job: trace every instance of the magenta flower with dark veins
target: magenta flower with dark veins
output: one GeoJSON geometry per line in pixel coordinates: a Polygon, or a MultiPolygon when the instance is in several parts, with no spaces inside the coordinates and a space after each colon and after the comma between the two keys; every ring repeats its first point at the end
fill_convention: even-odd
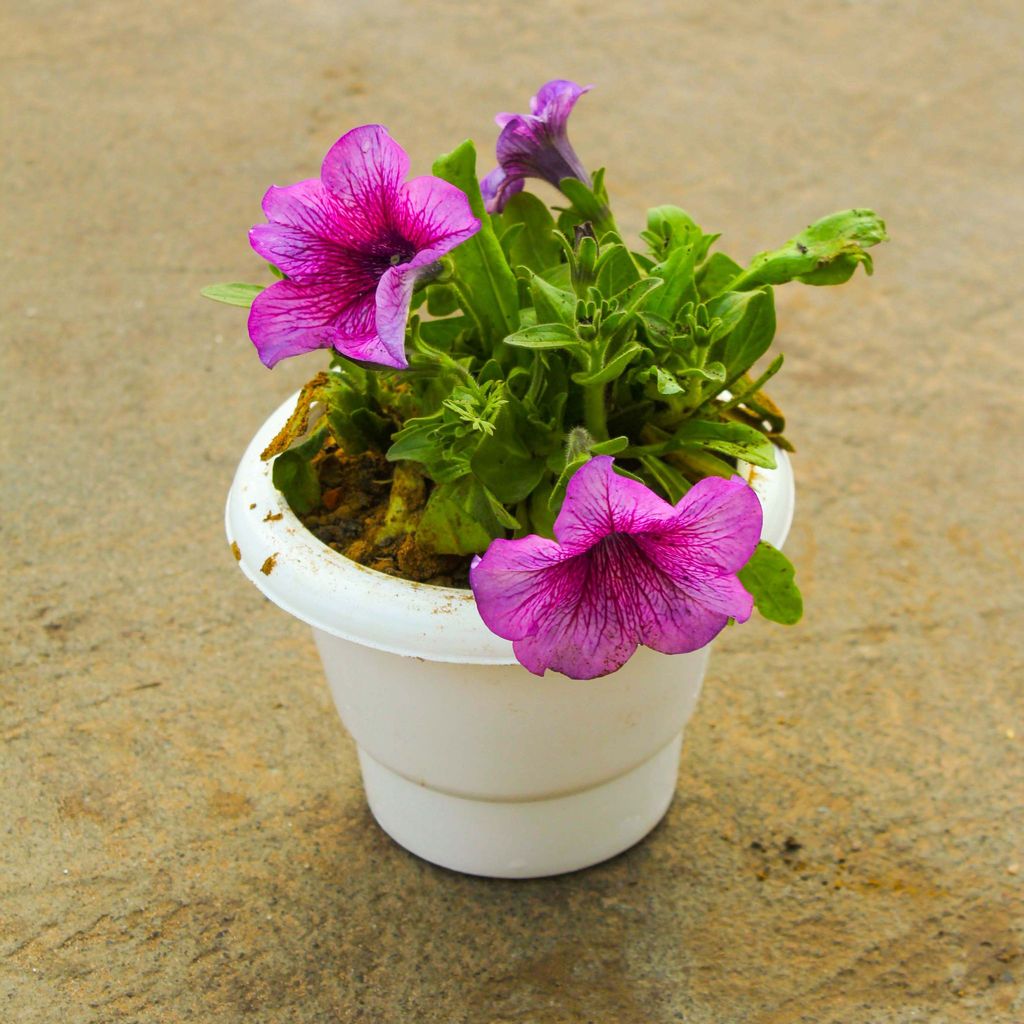
{"type": "Polygon", "coordinates": [[[545,84],[530,101],[530,114],[499,113],[495,119],[501,130],[496,146],[499,165],[481,181],[481,189],[488,212],[500,212],[510,197],[523,189],[525,178],[532,177],[544,179],[556,187],[564,178],[576,178],[590,187],[592,181],[567,138],[567,120],[576,102],[591,86],[582,87],[566,80],[554,80],[545,84]]]}
{"type": "Polygon", "coordinates": [[[548,667],[575,679],[595,678],[615,671],[624,664],[641,644],[668,654],[691,652],[708,644],[730,620],[747,621],[754,601],[736,577],[759,543],[762,521],[761,505],[753,490],[742,479],[703,478],[674,507],[642,484],[614,473],[612,457],[599,456],[584,464],[570,480],[563,505],[554,525],[556,540],[532,536],[514,540],[496,539],[471,568],[470,581],[481,617],[493,632],[512,641],[516,658],[530,671],[541,676],[548,667]]]}
{"type": "Polygon", "coordinates": [[[463,191],[437,177],[425,176],[405,181],[410,162],[405,152],[381,125],[365,125],[348,132],[332,146],[323,161],[320,178],[268,189],[262,204],[269,223],[255,226],[249,234],[252,248],[287,276],[256,296],[248,320],[249,334],[266,366],[273,366],[281,359],[318,348],[332,348],[353,359],[399,368],[407,366],[404,343],[411,296],[417,282],[437,273],[439,259],[481,228],[463,191]]]}

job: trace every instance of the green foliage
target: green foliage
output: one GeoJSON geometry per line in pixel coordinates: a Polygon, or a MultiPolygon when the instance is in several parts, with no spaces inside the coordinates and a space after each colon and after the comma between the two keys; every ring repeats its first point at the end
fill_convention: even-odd
{"type": "Polygon", "coordinates": [[[272,479],[275,486],[284,496],[293,510],[301,515],[312,511],[320,501],[321,491],[318,476],[311,460],[320,452],[328,432],[325,427],[314,432],[308,439],[278,455],[274,460],[272,470],[272,479]]]}
{"type": "Polygon", "coordinates": [[[481,333],[485,339],[496,341],[518,326],[519,300],[515,279],[484,206],[476,173],[476,152],[473,143],[467,140],[450,153],[438,158],[433,165],[433,174],[455,185],[467,195],[473,212],[481,221],[481,230],[457,248],[450,258],[452,262],[461,302],[466,312],[475,319],[481,333]]]}
{"type": "Polygon", "coordinates": [[[761,541],[748,563],[738,574],[741,582],[753,597],[758,612],[764,617],[772,621],[788,625],[796,624],[802,616],[803,608],[802,596],[795,582],[795,569],[784,554],[766,542],[761,541]]]}
{"type": "Polygon", "coordinates": [[[264,286],[244,283],[224,283],[210,285],[202,288],[200,294],[205,297],[226,304],[249,308],[255,296],[264,290],[264,286]]]}
{"type": "Polygon", "coordinates": [[[517,525],[504,511],[496,500],[491,497],[484,486],[472,476],[463,476],[458,480],[442,483],[431,494],[416,531],[417,541],[441,554],[472,554],[486,549],[492,540],[505,534],[506,528],[517,525]]]}
{"type": "MultiPolygon", "coordinates": [[[[719,236],[705,233],[686,211],[666,204],[649,210],[643,252],[631,249],[616,229],[601,171],[589,186],[572,178],[560,184],[569,206],[553,214],[537,197],[524,192],[512,197],[499,215],[486,214],[476,176],[476,151],[469,141],[435,162],[434,173],[465,191],[482,229],[443,260],[439,273],[417,293],[407,338],[408,370],[396,371],[362,366],[340,357],[305,389],[299,409],[275,450],[274,481],[297,511],[309,511],[321,497],[312,460],[328,436],[349,453],[376,450],[426,483],[430,493],[422,513],[400,508],[393,515],[415,517],[393,525],[439,553],[482,553],[496,536],[551,535],[568,480],[594,454],[614,454],[617,471],[642,481],[674,504],[703,476],[733,477],[738,460],[772,469],[777,448],[793,449],[784,435],[785,415],[763,389],[782,366],[782,356],[769,357],[776,327],[773,286],[792,280],[815,285],[842,283],[862,264],[871,272],[870,247],[886,239],[884,223],[869,210],[844,211],[818,221],[778,249],[757,255],[746,269],[723,253],[710,251],[719,236]],[[321,406],[326,415],[307,425],[321,406]]],[[[792,568],[782,554],[762,543],[740,576],[762,614],[778,622],[796,622],[802,610],[792,568]]],[[[211,298],[248,306],[260,285],[217,285],[203,291],[211,298]]]]}
{"type": "Polygon", "coordinates": [[[759,254],[728,286],[733,290],[741,290],[766,284],[775,285],[795,280],[814,285],[828,285],[844,283],[854,272],[858,264],[862,264],[869,275],[873,272],[872,259],[866,248],[888,240],[884,222],[871,210],[854,209],[836,213],[817,221],[776,250],[759,254]]]}
{"type": "Polygon", "coordinates": [[[557,264],[560,260],[562,249],[556,235],[556,225],[552,214],[540,199],[529,193],[521,192],[510,199],[500,217],[500,223],[504,232],[512,232],[507,251],[508,263],[513,267],[524,266],[538,273],[557,264]]]}

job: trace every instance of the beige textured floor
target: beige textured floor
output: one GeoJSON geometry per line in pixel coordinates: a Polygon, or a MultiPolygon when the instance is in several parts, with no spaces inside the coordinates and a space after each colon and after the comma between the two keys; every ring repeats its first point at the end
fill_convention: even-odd
{"type": "Polygon", "coordinates": [[[0,1018],[5,1022],[322,1022],[812,1024],[1024,1022],[1024,704],[1021,439],[1022,24],[1015,2],[578,3],[218,2],[72,3],[36,0],[0,7],[4,272],[0,287],[2,658],[0,865],[0,1018]],[[308,631],[264,602],[236,570],[222,535],[222,501],[238,456],[264,415],[320,365],[316,358],[265,371],[251,350],[240,311],[201,302],[198,287],[259,272],[245,239],[265,186],[310,176],[328,145],[352,125],[380,119],[409,148],[416,171],[469,133],[490,148],[493,111],[519,108],[542,80],[561,74],[598,85],[573,115],[573,138],[588,164],[605,163],[621,225],[637,231],[647,204],[683,204],[738,257],[779,243],[814,218],[844,206],[872,205],[887,217],[894,242],[878,254],[876,275],[835,290],[786,288],[779,298],[784,369],[776,388],[798,445],[798,515],[790,545],[807,596],[807,619],[791,632],[757,622],[722,639],[685,748],[678,796],[665,821],[644,845],[599,868],[550,882],[498,883],[459,877],[406,856],[375,828],[363,804],[355,755],[331,708],[308,631]]]}

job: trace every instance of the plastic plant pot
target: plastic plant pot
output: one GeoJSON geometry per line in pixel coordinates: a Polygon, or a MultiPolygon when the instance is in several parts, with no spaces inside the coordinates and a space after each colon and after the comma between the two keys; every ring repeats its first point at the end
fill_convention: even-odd
{"type": "MultiPolygon", "coordinates": [[[[642,647],[620,671],[595,680],[575,681],[552,672],[539,679],[515,662],[511,643],[492,634],[482,622],[470,591],[404,581],[361,566],[326,546],[305,529],[271,481],[271,466],[259,456],[295,407],[294,395],[265,422],[242,458],[227,501],[226,528],[243,572],[272,602],[312,627],[334,702],[357,747],[368,804],[378,823],[399,845],[433,863],[465,873],[502,878],[540,877],[577,870],[610,858],[641,840],[663,817],[675,792],[683,730],[695,709],[711,648],[669,657],[642,647]]],[[[794,505],[793,473],[786,453],[776,449],[778,468],[770,471],[741,464],[738,471],[751,482],[765,510],[762,538],[781,548],[789,529],[794,505]]]]}

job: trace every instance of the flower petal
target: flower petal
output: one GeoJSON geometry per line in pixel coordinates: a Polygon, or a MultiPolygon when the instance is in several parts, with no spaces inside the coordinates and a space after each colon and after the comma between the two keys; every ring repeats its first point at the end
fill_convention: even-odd
{"type": "Polygon", "coordinates": [[[290,281],[279,281],[257,295],[253,301],[248,320],[249,333],[263,363],[270,368],[282,359],[319,348],[331,347],[332,341],[326,336],[325,329],[339,312],[340,308],[336,291],[328,286],[303,285],[290,281]]]}
{"type": "Polygon", "coordinates": [[[730,480],[707,478],[698,482],[678,503],[673,521],[664,527],[636,535],[635,540],[647,559],[669,578],[682,591],[704,608],[742,622],[748,619],[753,609],[753,600],[735,575],[749,560],[760,538],[763,512],[756,493],[738,476],[730,480]]]}
{"type": "Polygon", "coordinates": [[[754,604],[735,574],[750,555],[760,533],[761,509],[755,494],[741,479],[702,481],[675,507],[640,483],[614,473],[612,458],[600,455],[582,466],[570,481],[555,528],[556,542],[537,537],[495,541],[471,569],[470,580],[482,618],[495,633],[513,641],[515,655],[527,669],[541,675],[548,667],[574,678],[591,678],[617,670],[641,644],[668,654],[691,652],[708,644],[732,618],[745,622],[754,604]]]}
{"type": "Polygon", "coordinates": [[[385,365],[403,368],[408,365],[405,353],[405,335],[412,295],[417,281],[424,271],[424,267],[409,265],[392,267],[381,277],[375,296],[375,322],[377,335],[383,348],[389,355],[385,365]]]}
{"type": "Polygon", "coordinates": [[[738,572],[749,560],[760,539],[764,512],[755,492],[741,477],[736,476],[729,480],[712,476],[698,481],[676,505],[677,516],[675,526],[681,542],[688,550],[691,560],[732,573],[738,572]]]}
{"type": "Polygon", "coordinates": [[[650,562],[631,536],[618,534],[606,538],[589,551],[568,558],[553,542],[534,537],[516,541],[495,541],[471,570],[471,583],[483,621],[497,634],[513,641],[515,654],[525,668],[539,675],[549,668],[578,679],[599,677],[621,668],[641,643],[665,653],[683,653],[704,647],[726,624],[730,615],[702,605],[650,562]]]}
{"type": "Polygon", "coordinates": [[[264,197],[262,206],[270,223],[254,225],[249,234],[250,243],[254,250],[294,280],[312,282],[334,262],[339,251],[351,248],[351,240],[344,228],[344,214],[337,202],[319,180],[312,179],[284,187],[270,187],[264,197]]]}
{"type": "Polygon", "coordinates": [[[570,554],[587,549],[612,532],[635,533],[661,529],[673,521],[678,511],[644,485],[614,472],[614,459],[609,456],[596,456],[582,466],[569,481],[564,501],[554,525],[555,537],[570,554]]]}
{"type": "Polygon", "coordinates": [[[630,658],[640,643],[666,654],[685,653],[699,649],[711,641],[727,623],[729,616],[704,607],[649,563],[627,537],[618,537],[571,561],[579,579],[581,562],[588,567],[584,584],[573,597],[564,595],[552,606],[535,635],[513,643],[515,653],[531,672],[551,668],[574,678],[594,678],[617,670],[630,658]]]}
{"type": "Polygon", "coordinates": [[[535,635],[513,642],[514,653],[522,665],[534,674],[541,675],[548,669],[560,672],[573,679],[592,679],[617,671],[635,652],[638,644],[632,632],[622,620],[620,606],[612,600],[602,599],[597,587],[581,590],[579,600],[571,604],[563,603],[554,607],[540,630],[535,635]]]}
{"type": "Polygon", "coordinates": [[[592,86],[582,87],[571,81],[558,79],[547,82],[530,101],[531,114],[546,121],[552,131],[564,133],[569,115],[578,100],[582,95],[591,90],[592,86]]]}
{"type": "Polygon", "coordinates": [[[509,177],[500,165],[486,175],[480,182],[481,192],[488,213],[500,213],[512,195],[522,191],[524,187],[524,176],[509,177]]]}
{"type": "Polygon", "coordinates": [[[389,365],[405,365],[404,358],[399,362],[377,334],[375,319],[376,307],[373,293],[353,296],[340,290],[335,281],[325,280],[312,284],[301,284],[291,281],[280,281],[257,295],[253,303],[248,322],[250,335],[265,365],[271,367],[284,358],[320,348],[332,348],[353,359],[389,365]]]}
{"type": "Polygon", "coordinates": [[[530,671],[541,676],[549,667],[574,678],[592,678],[615,670],[631,656],[637,645],[620,619],[615,601],[604,599],[600,581],[591,578],[591,563],[586,555],[568,558],[556,542],[535,535],[513,541],[496,539],[470,570],[470,581],[481,617],[492,632],[511,640],[517,659],[530,671]]]}
{"type": "Polygon", "coordinates": [[[537,177],[547,181],[556,188],[564,178],[575,178],[590,186],[591,180],[566,135],[564,123],[552,127],[544,119],[530,115],[522,115],[509,121],[499,135],[496,146],[497,159],[510,178],[537,177]]]}
{"type": "Polygon", "coordinates": [[[321,179],[343,211],[345,226],[354,243],[361,246],[372,244],[393,229],[392,213],[409,166],[409,158],[404,150],[381,125],[365,125],[349,131],[334,144],[325,156],[321,170],[321,179]]]}
{"type": "Polygon", "coordinates": [[[473,215],[468,198],[459,188],[437,177],[424,175],[413,179],[403,185],[395,209],[395,226],[405,240],[414,245],[419,254],[430,253],[425,262],[432,262],[448,252],[480,230],[481,222],[473,215]]]}
{"type": "Polygon", "coordinates": [[[545,574],[559,568],[568,558],[555,541],[531,535],[514,541],[502,539],[493,540],[485,554],[475,559],[470,570],[470,582],[480,614],[488,628],[506,639],[517,640],[536,632],[546,612],[553,580],[545,574]]]}
{"type": "Polygon", "coordinates": [[[272,223],[297,229],[317,237],[342,241],[345,237],[337,233],[341,212],[336,200],[319,179],[308,179],[289,186],[271,186],[263,197],[262,208],[268,220],[272,223]]]}

